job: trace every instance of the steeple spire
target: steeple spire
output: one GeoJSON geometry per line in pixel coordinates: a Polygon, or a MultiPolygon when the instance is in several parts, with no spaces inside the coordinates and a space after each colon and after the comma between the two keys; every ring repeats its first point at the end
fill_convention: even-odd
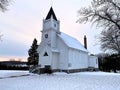
{"type": "Polygon", "coordinates": [[[57,19],[52,7],[51,7],[46,17],[46,21],[47,20],[51,18],[52,15],[53,17],[53,19],[57,21],[57,19]]]}

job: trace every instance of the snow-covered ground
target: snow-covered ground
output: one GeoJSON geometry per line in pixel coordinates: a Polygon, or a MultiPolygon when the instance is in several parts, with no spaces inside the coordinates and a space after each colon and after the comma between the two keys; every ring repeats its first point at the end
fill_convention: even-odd
{"type": "Polygon", "coordinates": [[[0,78],[7,78],[17,76],[21,76],[24,75],[22,76],[27,75],[30,73],[27,71],[21,71],[9,70],[0,70],[0,78]]]}
{"type": "Polygon", "coordinates": [[[120,74],[109,73],[101,72],[84,72],[69,74],[64,73],[60,73],[58,72],[51,75],[44,74],[40,75],[34,74],[30,74],[26,71],[0,71],[0,90],[120,90],[120,74]]]}

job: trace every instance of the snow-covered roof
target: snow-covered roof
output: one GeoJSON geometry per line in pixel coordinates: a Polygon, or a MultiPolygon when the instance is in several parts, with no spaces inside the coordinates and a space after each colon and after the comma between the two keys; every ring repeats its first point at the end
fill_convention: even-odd
{"type": "Polygon", "coordinates": [[[58,35],[62,40],[68,47],[72,48],[83,51],[88,52],[88,50],[84,48],[84,46],[76,39],[64,33],[62,33],[58,35]]]}

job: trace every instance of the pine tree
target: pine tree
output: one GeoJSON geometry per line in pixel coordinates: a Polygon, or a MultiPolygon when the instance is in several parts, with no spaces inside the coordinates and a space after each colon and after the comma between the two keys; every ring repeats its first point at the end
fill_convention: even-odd
{"type": "Polygon", "coordinates": [[[38,40],[34,39],[31,47],[28,51],[28,55],[29,55],[28,59],[28,63],[26,64],[31,65],[38,65],[38,62],[39,56],[37,52],[38,44],[37,46],[37,41],[38,40]]]}

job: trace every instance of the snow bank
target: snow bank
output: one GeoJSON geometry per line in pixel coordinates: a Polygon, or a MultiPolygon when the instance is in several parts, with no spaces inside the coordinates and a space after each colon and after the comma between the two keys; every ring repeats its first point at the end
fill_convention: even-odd
{"type": "MultiPolygon", "coordinates": [[[[109,73],[101,72],[83,72],[71,74],[62,73],[58,72],[57,72],[50,75],[46,74],[39,75],[33,74],[29,76],[27,76],[11,78],[0,79],[0,90],[120,90],[120,84],[119,86],[120,80],[120,75],[118,74],[109,73]]],[[[8,72],[3,71],[1,72],[0,70],[0,76],[3,73],[6,77],[5,73],[9,74],[13,73],[13,75],[18,75],[18,72],[20,71],[11,71],[13,72],[6,71],[8,72]]],[[[29,72],[21,72],[21,70],[19,74],[25,74],[29,72]]]]}
{"type": "Polygon", "coordinates": [[[53,73],[53,75],[67,75],[67,73],[63,72],[57,72],[53,73]]]}
{"type": "Polygon", "coordinates": [[[26,75],[30,73],[27,71],[22,71],[10,70],[0,70],[0,78],[3,78],[16,76],[26,75]]]}
{"type": "Polygon", "coordinates": [[[114,73],[104,72],[98,71],[100,72],[84,72],[74,73],[70,75],[94,75],[103,76],[101,75],[105,76],[109,76],[110,74],[110,76],[115,75],[120,75],[120,73],[114,73]]]}

